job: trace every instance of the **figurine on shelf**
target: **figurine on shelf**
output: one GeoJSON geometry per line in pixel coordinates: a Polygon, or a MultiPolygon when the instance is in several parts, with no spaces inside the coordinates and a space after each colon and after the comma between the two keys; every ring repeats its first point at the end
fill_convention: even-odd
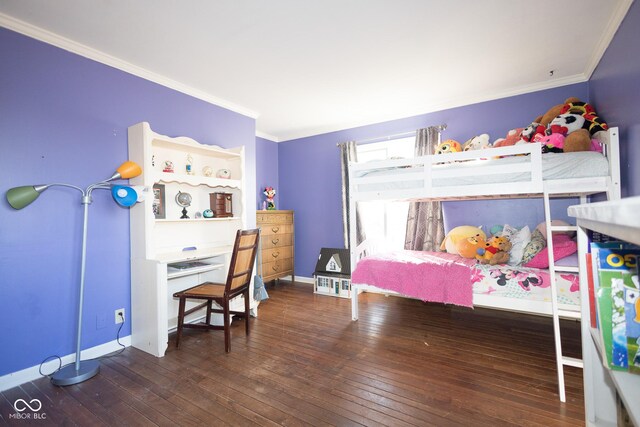
{"type": "Polygon", "coordinates": [[[205,166],[202,170],[202,172],[203,176],[207,177],[211,177],[213,173],[213,169],[209,166],[205,166]]]}
{"type": "Polygon", "coordinates": [[[164,162],[164,165],[163,172],[172,173],[174,172],[174,167],[173,162],[172,162],[168,160],[164,162]]]}
{"type": "Polygon", "coordinates": [[[230,179],[231,177],[231,171],[228,169],[219,169],[216,174],[216,177],[219,178],[226,179],[230,179]]]}
{"type": "Polygon", "coordinates": [[[266,187],[263,193],[266,197],[267,206],[267,210],[276,210],[275,204],[274,202],[274,198],[276,194],[276,190],[272,187],[266,187]]]}
{"type": "Polygon", "coordinates": [[[191,154],[187,154],[186,170],[186,174],[189,175],[194,175],[193,166],[193,158],[191,154]]]}

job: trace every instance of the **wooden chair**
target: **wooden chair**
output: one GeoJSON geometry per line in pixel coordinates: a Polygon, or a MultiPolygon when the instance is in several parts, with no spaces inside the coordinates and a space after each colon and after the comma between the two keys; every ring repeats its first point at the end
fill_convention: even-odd
{"type": "Polygon", "coordinates": [[[220,283],[206,282],[185,290],[175,293],[174,297],[179,298],[179,306],[177,330],[176,347],[179,348],[183,328],[209,329],[224,330],[226,352],[230,352],[230,313],[245,319],[246,334],[249,335],[250,296],[249,287],[252,276],[256,253],[259,245],[259,229],[252,230],[238,230],[236,237],[229,268],[226,283],[220,283]],[[205,323],[191,324],[184,324],[185,316],[203,308],[207,308],[205,323]],[[240,295],[244,295],[244,312],[230,311],[229,306],[230,301],[240,295]],[[224,326],[215,326],[210,324],[211,313],[223,313],[224,326]],[[186,299],[192,299],[205,300],[205,302],[185,312],[186,299]],[[211,308],[213,301],[217,303],[222,309],[211,308]]]}

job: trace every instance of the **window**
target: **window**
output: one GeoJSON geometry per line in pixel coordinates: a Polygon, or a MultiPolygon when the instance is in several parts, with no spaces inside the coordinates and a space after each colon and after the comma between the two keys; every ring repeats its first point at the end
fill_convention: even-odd
{"type": "MultiPolygon", "coordinates": [[[[380,237],[384,239],[385,249],[394,250],[404,249],[404,245],[406,230],[406,224],[409,202],[400,202],[386,203],[382,201],[360,202],[359,207],[364,228],[368,238],[373,237],[380,237]]],[[[396,157],[405,158],[414,158],[415,136],[411,137],[360,145],[357,146],[358,162],[365,162],[375,160],[382,160],[396,157]]]]}

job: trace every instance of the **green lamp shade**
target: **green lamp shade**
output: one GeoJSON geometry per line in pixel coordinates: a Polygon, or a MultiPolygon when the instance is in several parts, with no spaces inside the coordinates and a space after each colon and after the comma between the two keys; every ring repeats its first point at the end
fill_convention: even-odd
{"type": "Polygon", "coordinates": [[[34,201],[41,193],[33,186],[22,186],[13,188],[7,191],[6,196],[8,202],[13,208],[17,210],[21,209],[25,207],[34,201]]]}

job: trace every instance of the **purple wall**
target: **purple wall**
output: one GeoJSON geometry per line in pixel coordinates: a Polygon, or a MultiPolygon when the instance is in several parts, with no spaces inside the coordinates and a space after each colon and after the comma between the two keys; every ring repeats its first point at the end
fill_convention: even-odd
{"type": "MultiPolygon", "coordinates": [[[[0,375],[37,365],[47,356],[69,354],[75,352],[75,338],[82,216],[79,192],[59,187],[48,190],[33,204],[20,211],[13,210],[4,199],[5,190],[15,186],[59,182],[74,184],[83,187],[110,176],[116,167],[127,158],[127,127],[146,120],[155,131],[172,136],[185,135],[204,143],[228,147],[245,146],[247,162],[247,199],[249,223],[255,222],[255,120],[4,29],[0,28],[0,150],[2,162],[0,169],[0,242],[0,289],[2,337],[0,348],[0,375]]],[[[128,211],[117,206],[108,192],[97,190],[90,208],[89,219],[83,349],[115,340],[114,310],[123,307],[130,313],[129,218],[128,211]],[[97,320],[102,315],[106,320],[106,327],[98,329],[97,320]]],[[[130,323],[128,319],[120,335],[130,335],[130,323]]]]}
{"type": "Polygon", "coordinates": [[[276,189],[275,206],[279,208],[280,192],[278,176],[279,161],[278,154],[278,144],[267,139],[256,137],[256,182],[257,186],[256,209],[262,209],[262,202],[266,200],[265,196],[262,193],[265,187],[270,186],[276,189]]]}
{"type": "MultiPolygon", "coordinates": [[[[402,133],[431,125],[445,123],[449,126],[442,136],[462,142],[479,133],[489,133],[492,141],[505,135],[510,128],[527,126],[534,118],[571,95],[588,101],[588,83],[583,83],[522,95],[366,126],[279,143],[279,160],[281,167],[279,173],[281,192],[281,209],[293,209],[296,213],[295,257],[296,275],[310,277],[313,272],[317,256],[321,247],[343,247],[342,234],[340,164],[337,143],[349,140],[360,140],[402,133]]],[[[518,226],[527,224],[534,226],[544,219],[542,200],[523,199],[505,201],[448,203],[445,208],[448,226],[472,223],[490,225],[509,223],[518,226]]],[[[566,206],[573,202],[561,201],[554,206],[554,218],[566,218],[566,206]]]]}
{"type": "Polygon", "coordinates": [[[634,2],[631,7],[591,78],[589,85],[589,98],[597,107],[598,113],[607,120],[609,124],[620,127],[621,163],[621,177],[623,193],[623,197],[640,195],[640,122],[640,104],[638,97],[640,90],[640,2],[634,2]]]}

